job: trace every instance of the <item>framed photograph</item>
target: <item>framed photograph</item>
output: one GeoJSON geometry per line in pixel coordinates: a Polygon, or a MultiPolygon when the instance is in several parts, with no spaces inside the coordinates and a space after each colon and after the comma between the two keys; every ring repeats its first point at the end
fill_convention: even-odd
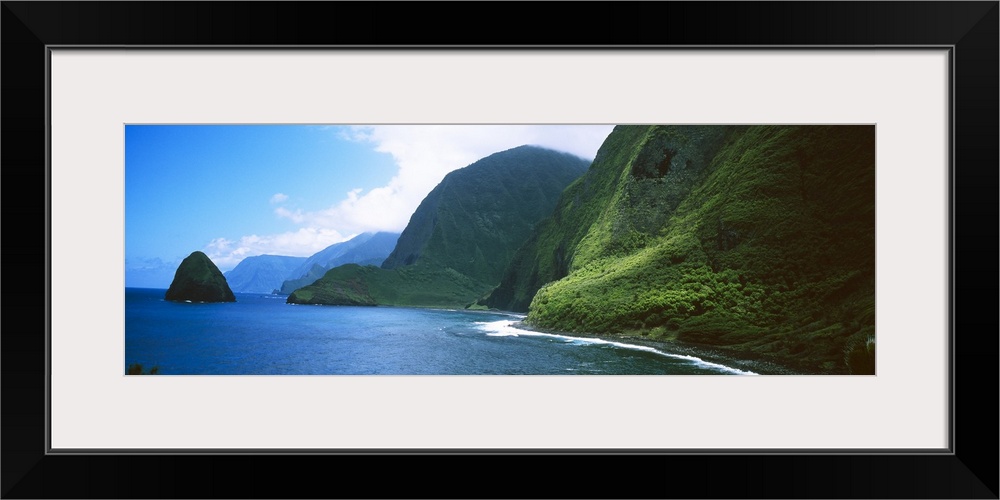
{"type": "MultiPolygon", "coordinates": [[[[639,474],[634,486],[546,483],[528,495],[515,484],[493,485],[480,496],[884,497],[997,498],[996,429],[974,423],[995,420],[996,334],[996,311],[964,304],[996,299],[996,287],[975,285],[982,275],[996,276],[998,3],[642,4],[658,15],[636,14],[637,5],[581,4],[580,15],[595,22],[632,15],[637,25],[615,42],[568,36],[573,45],[512,45],[453,27],[403,39],[384,30],[445,5],[4,2],[4,165],[17,192],[45,192],[43,211],[8,203],[8,215],[45,214],[5,247],[9,263],[28,258],[45,270],[39,293],[10,295],[7,306],[43,326],[4,334],[4,496],[245,496],[296,497],[310,489],[277,478],[307,461],[348,471],[438,462],[484,482],[483,457],[568,474],[624,466],[639,474]],[[657,20],[707,19],[722,21],[697,32],[685,21],[665,33],[657,20]],[[511,171],[531,161],[567,175],[533,178],[538,170],[511,171]],[[643,286],[651,275],[677,280],[668,292],[643,286]],[[380,344],[361,344],[349,332],[378,329],[380,344]],[[547,271],[567,247],[576,260],[563,271],[547,271]],[[251,485],[242,480],[250,458],[264,473],[251,485]],[[22,239],[45,244],[35,253],[19,250],[22,239]],[[598,187],[613,177],[623,182],[603,195],[598,187]],[[510,192],[528,182],[537,199],[510,192]],[[661,471],[688,479],[677,490],[661,471]],[[704,377],[707,372],[765,376],[704,377]],[[573,237],[565,227],[592,227],[573,237]],[[285,303],[346,306],[300,308],[285,303]]],[[[453,496],[457,485],[348,485],[333,496],[453,496]]],[[[557,22],[503,11],[481,27],[557,22]]]]}

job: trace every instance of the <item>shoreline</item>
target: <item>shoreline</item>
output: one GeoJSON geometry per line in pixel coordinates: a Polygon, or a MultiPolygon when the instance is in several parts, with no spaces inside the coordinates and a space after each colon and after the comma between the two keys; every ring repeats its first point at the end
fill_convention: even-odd
{"type": "MultiPolygon", "coordinates": [[[[682,341],[663,339],[654,339],[633,334],[618,333],[610,334],[600,334],[563,331],[538,327],[525,323],[526,313],[522,313],[495,309],[470,309],[461,307],[397,305],[376,304],[369,306],[361,306],[355,305],[346,307],[377,307],[415,309],[490,314],[501,314],[511,318],[511,327],[527,331],[571,337],[619,342],[657,349],[665,353],[696,357],[703,361],[722,365],[729,368],[752,372],[759,375],[811,375],[772,361],[761,359],[759,354],[730,348],[687,343],[682,341]]],[[[260,295],[267,298],[283,296],[279,294],[261,294],[253,292],[239,292],[251,295],[260,295]]],[[[326,304],[299,304],[291,303],[287,305],[328,305],[326,304]]]]}
{"type": "Polygon", "coordinates": [[[756,355],[748,353],[746,357],[740,357],[741,351],[720,349],[712,346],[702,346],[671,340],[664,340],[644,338],[639,336],[619,333],[602,335],[589,333],[567,332],[536,327],[528,324],[522,320],[512,322],[511,327],[534,332],[583,338],[619,341],[636,345],[658,349],[666,353],[690,356],[696,357],[704,361],[723,365],[727,367],[752,372],[759,375],[806,375],[787,367],[769,361],[751,358],[756,355]]]}

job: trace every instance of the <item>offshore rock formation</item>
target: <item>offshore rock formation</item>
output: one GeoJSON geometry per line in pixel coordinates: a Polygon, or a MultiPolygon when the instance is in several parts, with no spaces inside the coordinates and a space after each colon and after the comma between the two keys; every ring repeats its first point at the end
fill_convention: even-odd
{"type": "Polygon", "coordinates": [[[203,252],[195,251],[182,261],[177,270],[170,286],[165,295],[165,299],[169,301],[212,302],[236,302],[235,297],[224,276],[215,264],[203,252]]]}

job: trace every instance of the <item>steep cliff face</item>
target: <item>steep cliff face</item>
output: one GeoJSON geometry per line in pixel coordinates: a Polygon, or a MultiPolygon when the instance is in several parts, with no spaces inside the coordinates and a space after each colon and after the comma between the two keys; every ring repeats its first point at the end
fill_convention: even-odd
{"type": "Polygon", "coordinates": [[[874,360],[875,194],[875,133],[874,126],[620,126],[608,137],[588,173],[564,192],[550,219],[540,223],[502,276],[501,283],[481,304],[503,309],[528,310],[528,323],[555,330],[600,333],[627,333],[730,349],[774,360],[810,373],[872,372],[867,362],[874,360]]]}
{"type": "Polygon", "coordinates": [[[564,188],[586,171],[590,162],[571,155],[533,146],[522,146],[489,156],[449,174],[432,190],[415,211],[392,252],[379,268],[354,267],[332,270],[311,286],[300,289],[291,294],[288,301],[294,303],[348,304],[360,301],[382,304],[461,307],[468,305],[497,285],[503,271],[539,221],[550,214],[564,188]]]}
{"type": "Polygon", "coordinates": [[[229,285],[235,292],[252,293],[270,293],[281,286],[290,273],[305,261],[305,257],[298,257],[271,255],[260,255],[245,258],[231,270],[224,274],[229,285]]]}
{"type": "Polygon", "coordinates": [[[515,252],[523,243],[539,220],[549,215],[564,188],[585,172],[590,162],[568,154],[531,146],[523,146],[495,154],[449,174],[420,204],[399,239],[397,246],[381,266],[386,270],[423,262],[451,268],[475,280],[495,284],[515,252]]]}
{"type": "Polygon", "coordinates": [[[183,260],[176,271],[175,276],[165,295],[165,300],[172,301],[211,302],[236,302],[235,297],[224,276],[207,255],[199,251],[195,251],[183,260]]]}
{"type": "Polygon", "coordinates": [[[392,251],[399,237],[399,233],[381,232],[374,233],[369,232],[360,234],[350,240],[332,245],[309,257],[285,277],[284,281],[280,285],[280,293],[289,294],[297,289],[310,285],[323,276],[329,269],[346,264],[371,265],[380,265],[392,251]]]}
{"type": "Polygon", "coordinates": [[[634,244],[637,233],[652,233],[659,230],[682,200],[696,184],[704,180],[711,157],[726,137],[734,132],[734,127],[705,127],[689,126],[667,127],[643,126],[618,126],[602,145],[589,172],[568,187],[551,217],[541,222],[512,260],[502,277],[500,286],[479,303],[492,308],[525,312],[538,289],[547,283],[564,277],[570,272],[570,264],[581,254],[579,261],[591,260],[591,254],[601,248],[634,244]]]}

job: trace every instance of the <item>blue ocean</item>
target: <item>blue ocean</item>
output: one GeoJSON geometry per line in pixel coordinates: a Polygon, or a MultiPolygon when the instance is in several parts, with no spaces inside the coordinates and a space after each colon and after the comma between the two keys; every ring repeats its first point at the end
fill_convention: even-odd
{"type": "Polygon", "coordinates": [[[516,327],[523,317],[510,313],[386,307],[310,306],[285,304],[286,296],[236,293],[236,303],[178,303],[165,301],[163,289],[125,288],[125,357],[122,368],[137,362],[147,369],[155,366],[161,375],[475,375],[567,375],[746,374],[750,373],[688,355],[665,352],[659,348],[601,339],[533,332],[516,327]]]}

